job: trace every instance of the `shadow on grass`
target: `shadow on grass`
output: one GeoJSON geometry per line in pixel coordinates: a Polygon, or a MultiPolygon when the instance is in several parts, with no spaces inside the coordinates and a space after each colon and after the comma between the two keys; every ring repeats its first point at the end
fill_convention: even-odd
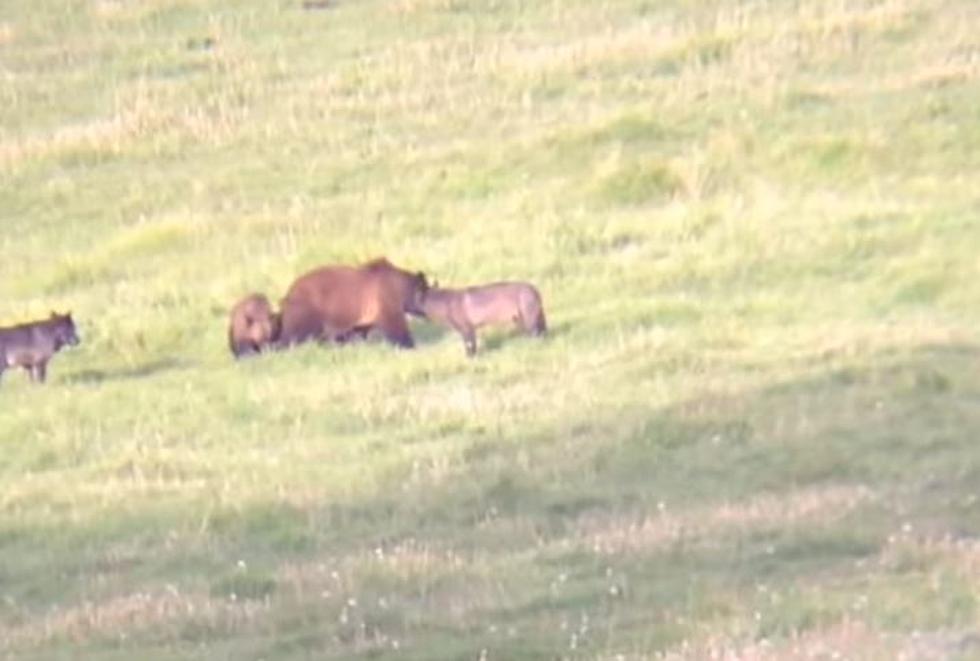
{"type": "Polygon", "coordinates": [[[560,333],[563,328],[560,327],[554,330],[549,329],[549,332],[545,335],[538,338],[516,330],[507,332],[503,331],[495,331],[489,332],[478,339],[478,353],[487,353],[496,351],[513,342],[522,341],[532,341],[537,342],[546,341],[550,337],[554,337],[560,333]]]}
{"type": "MultiPolygon", "coordinates": [[[[737,622],[776,644],[853,618],[897,632],[944,630],[956,646],[979,608],[967,587],[976,576],[957,575],[937,591],[928,582],[941,571],[961,571],[934,551],[918,551],[914,539],[969,541],[980,538],[980,512],[975,499],[980,476],[975,434],[980,425],[980,348],[972,345],[945,345],[888,353],[739,395],[706,395],[660,411],[626,406],[601,418],[582,416],[514,443],[490,438],[471,438],[454,476],[433,483],[412,476],[413,466],[394,467],[383,491],[355,502],[298,506],[281,502],[230,505],[213,512],[198,532],[198,547],[170,550],[166,562],[182,568],[179,582],[206,584],[214,598],[270,600],[283,615],[255,625],[268,646],[258,651],[246,630],[216,627],[199,641],[204,656],[209,648],[302,659],[331,648],[329,658],[478,658],[484,649],[494,658],[556,658],[556,649],[603,653],[621,650],[663,651],[701,636],[706,622],[737,622]],[[889,554],[897,534],[910,548],[892,564],[889,554]],[[858,614],[851,605],[873,595],[858,614]],[[228,557],[246,560],[229,569],[228,557]]],[[[72,576],[50,565],[71,561],[74,573],[91,573],[106,540],[91,531],[74,530],[71,554],[53,554],[43,566],[44,575],[72,576]]],[[[115,527],[116,534],[152,541],[188,525],[179,513],[144,513],[115,527]]],[[[30,588],[31,563],[19,573],[11,560],[11,595],[30,588]]],[[[940,658],[951,650],[938,643],[926,651],[940,658]]],[[[138,583],[145,568],[136,568],[128,581],[138,583]]],[[[126,644],[136,649],[141,633],[126,644]]]]}
{"type": "MultiPolygon", "coordinates": [[[[328,506],[312,513],[284,509],[275,516],[259,510],[222,529],[243,549],[264,546],[271,557],[301,549],[362,562],[356,590],[365,603],[393,593],[406,598],[426,583],[428,594],[404,613],[408,619],[428,626],[401,625],[400,636],[422,636],[415,653],[430,658],[478,657],[484,647],[504,658],[527,656],[545,658],[555,649],[569,649],[573,621],[579,628],[577,646],[591,636],[646,651],[668,649],[697,633],[697,623],[741,617],[747,603],[758,611],[759,636],[789,639],[851,618],[850,605],[871,588],[889,595],[863,613],[867,622],[909,631],[932,628],[961,631],[970,625],[976,606],[967,589],[922,595],[928,589],[880,562],[895,537],[910,529],[928,539],[976,540],[980,535],[980,509],[974,506],[980,471],[973,430],[980,428],[980,348],[970,345],[926,346],[910,353],[893,352],[735,396],[709,394],[662,411],[625,407],[603,419],[581,418],[518,443],[475,439],[463,453],[459,479],[408,487],[408,475],[394,475],[390,483],[402,486],[356,504],[328,506]],[[465,560],[457,569],[433,566],[425,577],[399,578],[396,560],[390,577],[379,582],[377,565],[366,558],[365,548],[396,554],[405,543],[465,560]],[[467,568],[468,561],[490,567],[489,575],[467,568]],[[769,602],[771,593],[786,595],[782,602],[769,602]],[[455,604],[461,614],[447,614],[447,603],[455,604]]],[[[911,561],[937,572],[929,551],[911,561]]]]}
{"type": "MultiPolygon", "coordinates": [[[[517,328],[511,327],[486,327],[477,332],[477,354],[496,352],[509,344],[516,342],[546,342],[551,339],[565,335],[572,327],[571,322],[562,322],[554,325],[549,325],[547,331],[543,336],[537,337],[529,334],[517,328]]],[[[460,339],[462,344],[462,338],[456,334],[460,339]]]]}
{"type": "Polygon", "coordinates": [[[446,335],[452,331],[440,325],[435,324],[424,319],[413,317],[410,326],[412,333],[417,345],[422,345],[435,343],[442,340],[446,335]]]}
{"type": "Polygon", "coordinates": [[[88,369],[65,375],[61,380],[66,383],[73,384],[92,384],[115,381],[139,379],[160,374],[165,372],[189,368],[193,366],[186,361],[170,358],[153,361],[131,367],[104,370],[98,369],[88,369]]]}

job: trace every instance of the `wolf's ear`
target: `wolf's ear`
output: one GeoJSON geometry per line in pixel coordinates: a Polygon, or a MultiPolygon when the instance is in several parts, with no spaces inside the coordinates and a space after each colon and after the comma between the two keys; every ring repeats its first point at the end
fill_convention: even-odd
{"type": "Polygon", "coordinates": [[[53,310],[51,310],[50,314],[50,318],[54,319],[58,317],[59,317],[58,313],[53,310]]]}

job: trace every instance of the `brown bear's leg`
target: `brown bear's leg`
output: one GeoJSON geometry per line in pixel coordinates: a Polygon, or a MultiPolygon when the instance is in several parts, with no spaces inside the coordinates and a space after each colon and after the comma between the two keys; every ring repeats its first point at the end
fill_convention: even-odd
{"type": "Polygon", "coordinates": [[[334,341],[339,344],[343,344],[355,340],[365,340],[368,338],[371,328],[370,324],[366,326],[357,326],[341,333],[336,333],[333,338],[334,341]]]}
{"type": "Polygon", "coordinates": [[[282,312],[281,329],[277,340],[274,344],[279,348],[287,347],[322,337],[323,330],[323,323],[318,313],[309,306],[302,303],[284,303],[284,308],[282,312]]]}
{"type": "Polygon", "coordinates": [[[542,307],[538,306],[536,310],[532,332],[533,336],[542,337],[547,333],[547,325],[545,315],[542,307]]]}
{"type": "Polygon", "coordinates": [[[516,329],[521,332],[527,333],[530,332],[530,325],[524,317],[523,312],[519,310],[515,315],[512,320],[516,329]]]}
{"type": "Polygon", "coordinates": [[[386,339],[394,344],[403,348],[412,348],[415,346],[403,314],[399,312],[389,315],[378,324],[386,339]]]}

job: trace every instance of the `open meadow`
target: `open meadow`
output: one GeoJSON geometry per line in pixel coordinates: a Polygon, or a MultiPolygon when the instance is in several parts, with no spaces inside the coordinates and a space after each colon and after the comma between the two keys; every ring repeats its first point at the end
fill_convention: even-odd
{"type": "Polygon", "coordinates": [[[962,0],[39,0],[0,3],[0,326],[72,310],[82,343],[54,357],[44,386],[11,368],[0,381],[0,659],[190,659],[977,659],[980,646],[980,2],[962,0]],[[478,356],[469,360],[456,333],[413,319],[416,350],[397,350],[379,339],[337,347],[306,346],[235,363],[227,347],[228,308],[250,290],[279,300],[295,277],[318,264],[362,262],[381,255],[450,286],[520,278],[538,285],[551,330],[545,340],[484,331],[478,356]]]}

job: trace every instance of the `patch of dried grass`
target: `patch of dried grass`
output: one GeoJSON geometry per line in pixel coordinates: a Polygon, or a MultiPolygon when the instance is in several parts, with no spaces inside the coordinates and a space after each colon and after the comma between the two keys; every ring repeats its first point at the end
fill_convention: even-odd
{"type": "Polygon", "coordinates": [[[657,654],[653,658],[674,661],[685,659],[699,659],[753,661],[785,661],[823,659],[885,659],[897,661],[948,658],[967,636],[956,632],[937,632],[925,634],[897,634],[880,630],[858,620],[846,619],[831,626],[808,630],[802,634],[777,641],[762,639],[749,641],[737,640],[723,634],[710,635],[704,641],[693,644],[686,641],[676,648],[657,654]]]}
{"type": "Polygon", "coordinates": [[[956,538],[950,535],[940,537],[920,536],[910,529],[905,529],[889,537],[888,542],[877,561],[888,568],[902,565],[910,554],[930,559],[929,565],[941,564],[953,567],[959,572],[968,577],[980,577],[980,540],[972,538],[956,538]]]}
{"type": "Polygon", "coordinates": [[[95,638],[126,638],[141,631],[176,625],[192,620],[210,628],[236,630],[260,619],[269,611],[269,603],[261,601],[234,601],[215,599],[203,594],[181,592],[173,585],[163,589],[119,595],[103,601],[86,601],[69,607],[56,607],[41,618],[34,618],[21,625],[0,630],[0,649],[13,650],[58,639],[81,642],[95,638]]]}
{"type": "Polygon", "coordinates": [[[323,595],[355,590],[357,576],[366,569],[379,571],[397,580],[408,580],[448,572],[457,572],[472,565],[453,549],[441,548],[408,538],[390,546],[379,546],[366,552],[332,561],[316,561],[300,563],[288,563],[282,566],[277,574],[277,583],[293,594],[300,596],[314,592],[323,595]]]}
{"type": "Polygon", "coordinates": [[[767,494],[737,503],[727,503],[714,507],[675,513],[663,508],[657,513],[634,520],[599,518],[586,518],[581,522],[578,537],[585,546],[600,554],[616,554],[632,552],[647,552],[667,547],[679,541],[697,541],[735,531],[771,529],[804,523],[826,524],[840,518],[861,505],[874,499],[874,494],[865,487],[836,486],[823,488],[813,488],[788,494],[767,494]]]}

